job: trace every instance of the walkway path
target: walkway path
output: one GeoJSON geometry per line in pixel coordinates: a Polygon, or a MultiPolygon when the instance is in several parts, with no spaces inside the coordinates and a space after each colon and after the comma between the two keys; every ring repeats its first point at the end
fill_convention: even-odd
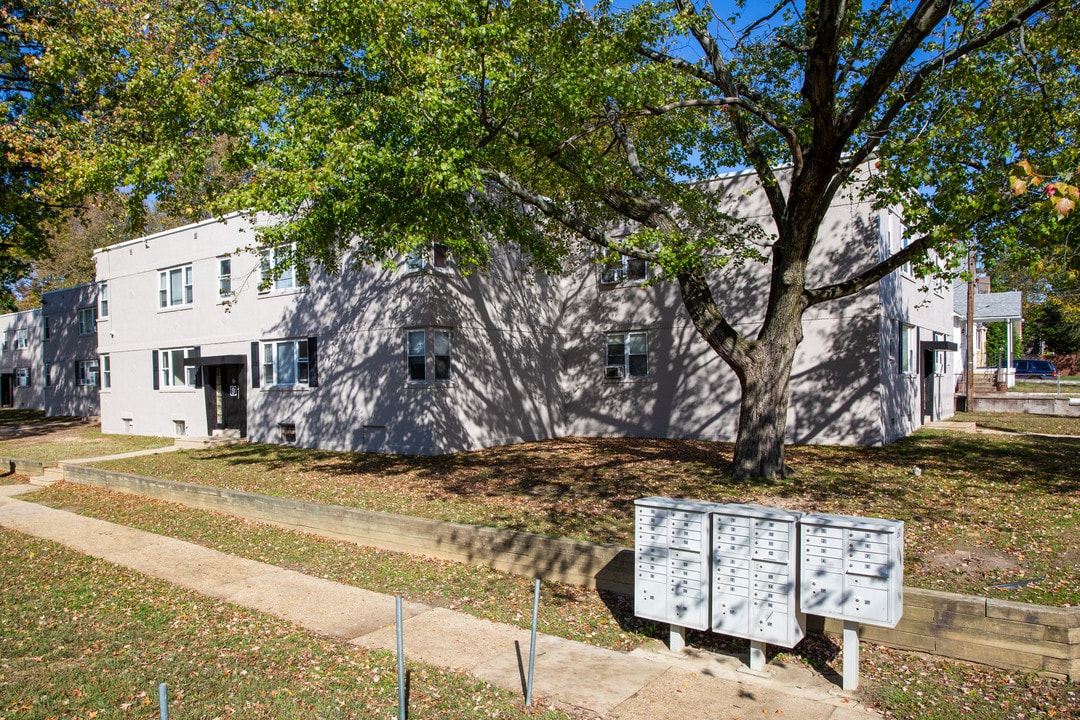
{"type": "MultiPolygon", "coordinates": [[[[743,664],[734,658],[692,651],[677,655],[664,650],[638,650],[624,654],[543,634],[537,640],[534,695],[551,699],[563,706],[609,720],[718,719],[747,718],[781,714],[800,720],[864,720],[874,714],[814,671],[801,665],[768,664],[769,678],[760,678],[736,671],[743,664]]],[[[0,486],[0,526],[36,536],[218,599],[274,615],[308,629],[362,647],[395,651],[395,598],[238,557],[190,543],[19,500],[15,496],[36,488],[21,486],[0,486]]],[[[403,604],[406,659],[462,670],[511,691],[523,692],[529,649],[529,631],[480,619],[462,613],[415,603],[403,604]]]]}

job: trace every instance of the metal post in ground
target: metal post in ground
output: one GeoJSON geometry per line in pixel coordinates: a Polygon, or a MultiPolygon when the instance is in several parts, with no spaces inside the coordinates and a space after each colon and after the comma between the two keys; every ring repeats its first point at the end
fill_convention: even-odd
{"type": "Polygon", "coordinates": [[[400,594],[395,594],[397,657],[399,720],[406,720],[407,714],[406,702],[404,660],[403,653],[402,599],[400,594]]]}
{"type": "Polygon", "coordinates": [[[167,687],[166,683],[160,683],[158,689],[159,700],[160,720],[168,720],[168,700],[167,687]]]}
{"type": "Polygon", "coordinates": [[[536,577],[534,588],[534,599],[531,632],[530,652],[528,673],[526,695],[526,707],[532,706],[533,678],[535,656],[539,601],[541,580],[536,577]]]}

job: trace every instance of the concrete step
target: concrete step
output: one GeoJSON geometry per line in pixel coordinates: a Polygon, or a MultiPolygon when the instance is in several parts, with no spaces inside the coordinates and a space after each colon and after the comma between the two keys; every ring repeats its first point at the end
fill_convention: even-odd
{"type": "Polygon", "coordinates": [[[175,446],[182,449],[203,449],[230,445],[245,442],[242,438],[229,436],[189,436],[176,438],[174,442],[175,446]]]}
{"type": "Polygon", "coordinates": [[[42,487],[48,487],[58,482],[65,480],[65,475],[62,469],[55,467],[46,467],[41,476],[31,476],[28,482],[32,485],[42,487]]]}

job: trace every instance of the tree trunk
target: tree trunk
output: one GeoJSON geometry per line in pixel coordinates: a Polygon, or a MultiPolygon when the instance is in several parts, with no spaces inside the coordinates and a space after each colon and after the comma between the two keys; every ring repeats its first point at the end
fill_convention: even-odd
{"type": "Polygon", "coordinates": [[[789,383],[795,343],[791,342],[791,351],[769,349],[757,345],[753,354],[757,356],[739,374],[742,393],[741,397],[738,433],[735,446],[732,477],[737,480],[756,478],[776,479],[787,475],[784,449],[789,397],[789,383]]]}

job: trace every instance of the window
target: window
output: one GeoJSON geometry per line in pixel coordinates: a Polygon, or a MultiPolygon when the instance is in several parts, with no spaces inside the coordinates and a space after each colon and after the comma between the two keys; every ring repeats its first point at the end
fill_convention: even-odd
{"type": "Polygon", "coordinates": [[[649,370],[647,340],[647,334],[643,332],[609,333],[606,338],[606,361],[605,378],[613,380],[628,378],[648,378],[649,370]]]}
{"type": "Polygon", "coordinates": [[[26,367],[17,367],[15,370],[15,375],[16,385],[19,387],[30,387],[30,370],[26,367]]]}
{"type": "Polygon", "coordinates": [[[94,386],[98,385],[99,377],[99,367],[97,359],[78,361],[77,366],[77,382],[79,386],[94,386]]]}
{"type": "Polygon", "coordinates": [[[195,348],[177,348],[175,349],[163,349],[158,351],[159,360],[158,364],[160,376],[160,387],[196,387],[198,367],[194,366],[184,366],[184,358],[196,357],[195,348]]]}
{"type": "Polygon", "coordinates": [[[193,301],[193,286],[192,265],[188,265],[180,267],[159,271],[159,308],[163,309],[191,305],[193,301]]]}
{"type": "Polygon", "coordinates": [[[296,428],[295,423],[289,422],[282,422],[278,424],[282,444],[294,444],[296,441],[296,428]]]}
{"type": "Polygon", "coordinates": [[[408,381],[414,382],[425,382],[429,380],[442,381],[451,379],[451,331],[447,329],[419,329],[406,331],[408,381]]]}
{"type": "Polygon", "coordinates": [[[98,314],[100,318],[107,318],[109,314],[108,284],[103,282],[98,285],[98,300],[99,312],[98,314]]]}
{"type": "Polygon", "coordinates": [[[19,329],[15,331],[14,342],[14,349],[18,350],[27,349],[29,344],[29,330],[24,328],[25,329],[19,329]]]}
{"type": "Polygon", "coordinates": [[[231,276],[231,258],[221,258],[219,261],[218,283],[219,287],[219,297],[225,298],[231,295],[232,291],[231,276]]]}
{"type": "Polygon", "coordinates": [[[310,379],[309,344],[307,339],[298,339],[262,343],[262,374],[266,385],[285,386],[308,385],[310,379]]]}
{"type": "Polygon", "coordinates": [[[909,375],[915,374],[917,370],[916,355],[916,327],[905,324],[900,324],[899,360],[900,374],[909,375]]]}
{"type": "Polygon", "coordinates": [[[643,260],[622,255],[612,255],[605,260],[601,272],[601,284],[610,285],[624,283],[640,283],[647,280],[648,270],[648,263],[643,260]]]}
{"type": "Polygon", "coordinates": [[[104,354],[100,356],[100,362],[102,386],[103,389],[107,389],[111,388],[111,362],[109,354],[104,354]]]}
{"type": "Polygon", "coordinates": [[[97,309],[93,307],[80,309],[78,313],[79,335],[86,335],[94,334],[96,332],[97,316],[97,309]]]}
{"type": "Polygon", "coordinates": [[[43,336],[44,340],[49,340],[51,337],[50,316],[43,316],[43,336]]]}
{"type": "Polygon", "coordinates": [[[52,372],[52,363],[44,363],[44,384],[46,387],[50,387],[53,385],[52,372]]]}
{"type": "Polygon", "coordinates": [[[272,291],[289,290],[300,286],[297,277],[295,265],[295,243],[264,249],[260,252],[261,258],[260,267],[262,278],[260,285],[260,293],[266,293],[272,291]]]}
{"type": "Polygon", "coordinates": [[[445,244],[433,241],[429,247],[423,247],[413,251],[406,257],[406,270],[410,272],[416,272],[428,269],[447,269],[449,249],[445,244]]]}

